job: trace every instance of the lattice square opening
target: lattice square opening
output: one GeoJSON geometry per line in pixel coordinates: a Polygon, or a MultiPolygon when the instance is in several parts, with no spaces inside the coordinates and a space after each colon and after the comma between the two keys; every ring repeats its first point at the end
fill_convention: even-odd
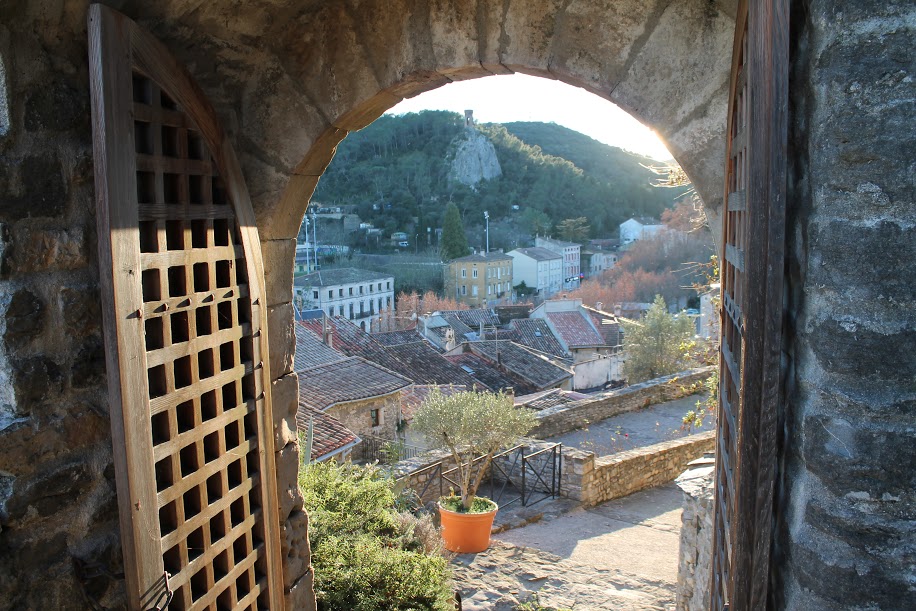
{"type": "Polygon", "coordinates": [[[257,395],[257,387],[254,374],[247,374],[242,379],[242,395],[243,401],[249,401],[255,399],[257,395]]]}
{"type": "Polygon", "coordinates": [[[230,450],[238,446],[240,444],[239,421],[231,421],[225,428],[225,439],[226,449],[230,450]]]}
{"type": "Polygon", "coordinates": [[[214,244],[217,246],[229,246],[229,221],[226,219],[222,219],[218,218],[213,220],[214,234],[214,244]]]}
{"type": "Polygon", "coordinates": [[[178,128],[170,125],[161,125],[162,155],[166,157],[177,158],[181,158],[180,145],[180,138],[178,128]]]}
{"type": "Polygon", "coordinates": [[[160,90],[160,106],[164,109],[168,110],[177,111],[179,108],[177,104],[164,90],[160,90]]]}
{"type": "Polygon", "coordinates": [[[165,395],[167,391],[166,373],[164,364],[148,369],[148,375],[149,395],[150,399],[160,397],[165,395]]]}
{"type": "Polygon", "coordinates": [[[234,324],[232,309],[232,301],[225,301],[217,304],[217,316],[218,328],[221,330],[232,328],[234,324]]]}
{"type": "Polygon", "coordinates": [[[192,599],[197,600],[203,597],[208,592],[207,583],[207,569],[203,568],[193,575],[190,581],[191,589],[192,599]]]}
{"type": "Polygon", "coordinates": [[[175,575],[180,571],[181,567],[180,545],[176,544],[163,554],[164,566],[165,570],[171,575],[175,575]]]}
{"type": "Polygon", "coordinates": [[[181,204],[181,175],[172,173],[163,173],[163,188],[164,204],[181,204]]]}
{"type": "Polygon", "coordinates": [[[193,380],[192,375],[192,366],[190,356],[184,356],[174,360],[174,377],[176,390],[178,389],[190,386],[193,380]]]}
{"type": "Polygon", "coordinates": [[[252,363],[254,358],[254,339],[250,336],[245,336],[240,339],[240,361],[243,363],[252,363]]]}
{"type": "Polygon", "coordinates": [[[243,478],[242,469],[242,461],[240,459],[231,463],[227,469],[228,483],[230,489],[233,489],[237,487],[241,484],[243,478]]]}
{"type": "Polygon", "coordinates": [[[171,455],[170,455],[155,463],[156,483],[157,491],[161,492],[174,484],[175,481],[171,455]]]}
{"type": "Polygon", "coordinates": [[[169,296],[174,297],[184,296],[188,294],[187,278],[186,269],[184,266],[173,266],[168,268],[168,274],[169,296]]]}
{"type": "Polygon", "coordinates": [[[200,468],[196,442],[192,442],[180,450],[179,456],[179,460],[182,477],[186,477],[195,472],[200,468]]]}
{"type": "Polygon", "coordinates": [[[142,286],[143,302],[149,302],[161,300],[161,278],[159,269],[147,269],[142,272],[142,286]]]}
{"type": "Polygon", "coordinates": [[[160,349],[164,347],[164,330],[163,319],[159,317],[147,319],[144,324],[145,330],[145,342],[146,350],[149,351],[160,349]]]}
{"type": "Polygon", "coordinates": [[[136,174],[138,203],[143,204],[150,204],[155,203],[156,199],[155,178],[155,174],[151,172],[137,171],[136,174]]]}
{"type": "Polygon", "coordinates": [[[199,220],[192,220],[191,223],[192,248],[207,248],[208,244],[207,235],[207,220],[197,219],[199,220]]]}
{"type": "Polygon", "coordinates": [[[232,275],[231,270],[232,262],[228,260],[218,260],[215,267],[216,275],[216,288],[228,288],[232,282],[232,275]]]}
{"type": "Polygon", "coordinates": [[[222,372],[233,368],[237,364],[235,360],[235,351],[233,342],[228,342],[220,345],[220,368],[222,372]]]}
{"type": "Polygon", "coordinates": [[[138,154],[151,155],[154,153],[154,144],[151,123],[140,121],[135,121],[134,124],[135,149],[138,154]]]}
{"type": "Polygon", "coordinates": [[[152,100],[152,89],[151,80],[140,74],[134,73],[132,76],[132,83],[133,101],[141,104],[150,105],[152,100]]]}
{"type": "Polygon", "coordinates": [[[211,377],[215,374],[215,366],[213,350],[211,349],[205,349],[198,354],[198,371],[199,379],[205,379],[211,377]]]}
{"type": "Polygon", "coordinates": [[[184,233],[184,223],[179,220],[167,220],[165,224],[166,246],[167,250],[184,250],[185,246],[184,233]]]}
{"type": "Polygon", "coordinates": [[[216,417],[217,413],[216,400],[216,391],[209,391],[200,396],[199,400],[200,404],[200,414],[201,422],[205,422],[216,417]]]}
{"type": "MultiPolygon", "coordinates": [[[[213,569],[214,567],[214,578],[217,582],[230,572],[232,566],[229,561],[229,555],[226,549],[214,558],[213,569]]],[[[211,523],[211,532],[212,530],[212,521],[211,523]]]]}
{"type": "Polygon", "coordinates": [[[229,203],[225,186],[223,181],[219,176],[214,176],[211,183],[212,195],[212,204],[218,206],[227,205],[229,203]]]}
{"type": "Polygon", "coordinates": [[[205,544],[203,528],[201,527],[190,533],[187,539],[189,562],[194,560],[201,555],[202,555],[205,549],[205,544]]]}
{"type": "Polygon", "coordinates": [[[195,160],[205,160],[207,157],[206,145],[198,132],[189,129],[187,133],[188,143],[188,158],[195,160]]]}
{"type": "Polygon", "coordinates": [[[237,406],[239,402],[236,384],[235,382],[231,382],[223,386],[222,391],[222,397],[223,401],[222,406],[224,412],[229,410],[237,406]]]}
{"type": "Polygon", "coordinates": [[[193,401],[185,401],[178,405],[175,409],[177,424],[177,429],[179,434],[187,432],[191,430],[195,427],[195,411],[193,401]]]}
{"type": "Polygon", "coordinates": [[[252,311],[250,299],[243,297],[237,300],[237,307],[239,323],[242,324],[246,324],[251,323],[252,317],[252,311]]]}
{"type": "Polygon", "coordinates": [[[203,306],[196,309],[195,313],[196,325],[196,333],[197,337],[201,337],[212,334],[212,327],[211,310],[210,306],[203,306]]]}
{"type": "Polygon", "coordinates": [[[153,253],[158,252],[158,232],[155,221],[139,221],[139,228],[140,250],[143,253],[153,253]]]}
{"type": "Polygon", "coordinates": [[[245,439],[254,439],[257,435],[257,415],[256,411],[251,411],[245,415],[244,421],[245,439]]]}
{"type": "Polygon", "coordinates": [[[220,451],[219,436],[217,432],[213,432],[206,436],[203,441],[204,457],[205,462],[208,463],[219,457],[220,451]]]}
{"type": "Polygon", "coordinates": [[[163,536],[175,531],[178,526],[178,520],[177,505],[175,500],[160,508],[159,513],[160,529],[163,536]]]}
{"type": "Polygon", "coordinates": [[[189,203],[193,205],[201,205],[207,202],[206,201],[204,190],[204,177],[198,175],[192,174],[188,176],[189,194],[189,203]]]}
{"type": "Polygon", "coordinates": [[[209,265],[205,262],[200,262],[193,265],[194,291],[197,292],[205,292],[210,290],[209,265]]]}
{"type": "Polygon", "coordinates": [[[201,512],[202,507],[201,492],[199,487],[195,486],[183,494],[183,504],[185,520],[188,520],[201,512]]]}
{"type": "MultiPolygon", "coordinates": [[[[212,504],[222,498],[225,493],[221,473],[216,473],[207,479],[206,486],[207,492],[208,504],[212,504]]],[[[212,519],[210,524],[211,532],[211,537],[214,541],[225,535],[225,528],[224,521],[221,513],[212,519]]]]}
{"type": "Polygon", "coordinates": [[[245,571],[237,578],[236,583],[236,588],[239,598],[241,598],[248,594],[251,590],[252,583],[251,585],[250,571],[245,571]]]}
{"type": "Polygon", "coordinates": [[[248,281],[247,268],[243,259],[238,259],[235,266],[236,274],[236,281],[239,286],[247,285],[248,281]]]}
{"type": "Polygon", "coordinates": [[[171,343],[175,344],[189,341],[190,335],[190,330],[187,310],[172,314],[170,317],[171,343]]]}
{"type": "Polygon", "coordinates": [[[170,440],[169,416],[168,412],[159,412],[151,416],[151,428],[153,444],[155,445],[159,445],[170,440]]]}

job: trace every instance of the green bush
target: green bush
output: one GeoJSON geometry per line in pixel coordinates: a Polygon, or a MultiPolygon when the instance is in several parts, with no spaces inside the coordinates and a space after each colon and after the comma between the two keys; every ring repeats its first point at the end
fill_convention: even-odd
{"type": "Polygon", "coordinates": [[[397,499],[391,479],[384,479],[378,469],[330,462],[305,465],[300,473],[300,483],[309,517],[309,534],[315,578],[315,587],[319,611],[450,611],[455,608],[448,563],[441,554],[439,536],[429,517],[418,518],[409,513],[395,511],[397,499]]]}

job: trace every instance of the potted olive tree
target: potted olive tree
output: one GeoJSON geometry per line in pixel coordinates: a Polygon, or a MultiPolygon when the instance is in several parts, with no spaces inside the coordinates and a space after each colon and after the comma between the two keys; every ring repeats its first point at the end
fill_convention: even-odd
{"type": "Polygon", "coordinates": [[[515,408],[511,395],[471,391],[446,396],[434,390],[415,413],[412,428],[422,434],[433,444],[447,448],[455,461],[460,496],[454,495],[440,498],[439,505],[444,545],[450,551],[467,553],[483,551],[488,547],[491,528],[498,507],[492,500],[475,495],[489,469],[495,453],[510,446],[534,427],[536,420],[533,412],[525,408],[515,408]]]}

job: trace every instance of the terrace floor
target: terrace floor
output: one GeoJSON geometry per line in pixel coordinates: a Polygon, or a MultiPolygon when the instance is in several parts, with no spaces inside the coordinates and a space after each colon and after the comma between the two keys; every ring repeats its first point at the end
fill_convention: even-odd
{"type": "Polygon", "coordinates": [[[590,508],[577,508],[559,515],[546,510],[542,521],[494,535],[491,548],[483,553],[456,555],[452,561],[457,586],[462,594],[464,611],[510,611],[519,603],[528,601],[536,591],[542,605],[579,611],[602,610],[632,611],[673,609],[677,576],[679,535],[681,522],[682,493],[673,483],[590,508]]]}
{"type": "MultiPolygon", "coordinates": [[[[687,436],[687,431],[681,430],[683,416],[690,410],[695,410],[697,401],[705,401],[706,395],[696,394],[679,399],[654,405],[641,410],[622,414],[591,424],[585,428],[549,438],[544,440],[587,451],[593,451],[598,457],[687,436]]],[[[713,422],[713,418],[707,418],[704,428],[692,430],[693,434],[709,431],[713,422]]]]}

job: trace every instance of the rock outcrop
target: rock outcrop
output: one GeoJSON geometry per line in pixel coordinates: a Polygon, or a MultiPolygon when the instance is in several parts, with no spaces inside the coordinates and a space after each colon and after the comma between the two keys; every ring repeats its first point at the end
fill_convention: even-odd
{"type": "Polygon", "coordinates": [[[489,180],[500,176],[502,172],[493,144],[481,133],[473,128],[469,128],[457,140],[454,156],[451,161],[450,178],[473,189],[483,180],[489,180]]]}

